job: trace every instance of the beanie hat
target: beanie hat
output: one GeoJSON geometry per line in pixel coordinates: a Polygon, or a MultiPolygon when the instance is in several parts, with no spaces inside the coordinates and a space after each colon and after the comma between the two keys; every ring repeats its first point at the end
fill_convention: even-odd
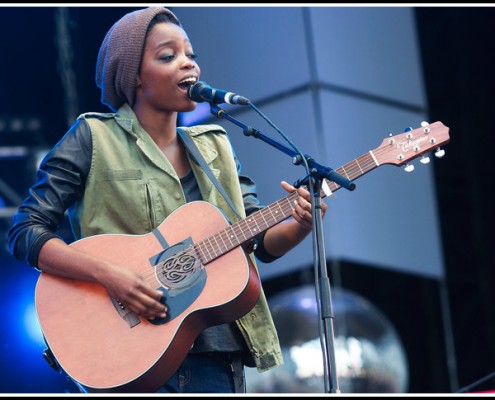
{"type": "Polygon", "coordinates": [[[168,14],[171,19],[180,26],[178,18],[168,9],[164,7],[150,7],[131,12],[125,15],[112,26],[105,36],[98,53],[96,71],[96,84],[101,90],[101,102],[115,111],[126,102],[132,106],[135,97],[136,79],[140,65],[147,31],[150,23],[155,16],[162,13],[168,14]]]}

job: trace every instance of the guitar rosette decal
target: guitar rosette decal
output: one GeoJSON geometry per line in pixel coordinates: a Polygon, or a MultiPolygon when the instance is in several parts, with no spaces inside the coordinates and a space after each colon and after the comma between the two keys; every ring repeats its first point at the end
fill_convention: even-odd
{"type": "Polygon", "coordinates": [[[196,272],[201,269],[202,265],[198,256],[193,247],[191,247],[172,256],[159,265],[158,277],[162,285],[170,289],[181,290],[191,285],[195,280],[196,272]]]}

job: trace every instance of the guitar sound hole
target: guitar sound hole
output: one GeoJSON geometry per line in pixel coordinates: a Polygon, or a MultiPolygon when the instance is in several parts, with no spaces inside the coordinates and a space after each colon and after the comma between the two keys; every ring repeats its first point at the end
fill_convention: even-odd
{"type": "Polygon", "coordinates": [[[168,288],[176,288],[193,275],[197,269],[201,264],[193,249],[188,249],[172,256],[163,262],[159,267],[158,276],[161,283],[168,288]]]}

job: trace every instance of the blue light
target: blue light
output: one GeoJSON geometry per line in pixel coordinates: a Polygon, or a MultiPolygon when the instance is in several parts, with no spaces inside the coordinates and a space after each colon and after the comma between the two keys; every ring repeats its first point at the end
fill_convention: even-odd
{"type": "Polygon", "coordinates": [[[24,331],[26,332],[27,338],[31,339],[35,343],[40,345],[44,345],[44,341],[43,337],[38,321],[37,317],[36,310],[34,303],[29,303],[25,305],[24,316],[24,331]]]}
{"type": "Polygon", "coordinates": [[[72,381],[68,380],[65,374],[54,371],[42,356],[46,346],[37,320],[34,298],[36,283],[39,276],[38,272],[25,264],[16,260],[2,249],[0,253],[1,274],[0,285],[0,300],[4,307],[2,328],[0,332],[0,342],[2,354],[0,358],[0,393],[62,393],[79,392],[72,381]]]}
{"type": "Polygon", "coordinates": [[[198,103],[195,110],[187,113],[181,113],[179,119],[179,125],[188,127],[194,125],[198,124],[203,122],[212,116],[210,112],[210,104],[206,102],[202,103],[198,103]]]}
{"type": "Polygon", "coordinates": [[[40,353],[40,346],[44,346],[44,341],[40,331],[35,311],[34,298],[34,293],[37,276],[37,272],[29,270],[27,266],[17,265],[17,278],[11,278],[10,283],[3,288],[2,293],[7,295],[6,305],[8,305],[6,318],[9,322],[4,331],[7,335],[7,340],[11,342],[12,347],[17,349],[16,353],[18,357],[32,356],[33,352],[40,353]],[[23,267],[26,271],[22,271],[23,267]]]}

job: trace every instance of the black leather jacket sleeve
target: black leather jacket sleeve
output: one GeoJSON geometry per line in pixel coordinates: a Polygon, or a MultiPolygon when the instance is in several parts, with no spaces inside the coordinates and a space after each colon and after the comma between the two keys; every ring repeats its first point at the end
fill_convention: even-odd
{"type": "MultiPolygon", "coordinates": [[[[264,207],[258,201],[255,183],[249,178],[239,174],[246,213],[247,217],[248,216],[264,207]]],[[[251,246],[251,249],[259,260],[265,263],[269,263],[279,258],[271,255],[266,250],[264,246],[264,238],[266,231],[265,231],[255,237],[251,246]]],[[[240,173],[240,163],[238,169],[240,173]]]]}
{"type": "Polygon", "coordinates": [[[20,206],[13,218],[13,223],[8,233],[9,251],[18,259],[26,262],[32,266],[37,267],[39,251],[45,242],[52,238],[57,237],[57,229],[63,218],[65,211],[82,197],[91,162],[92,143],[88,124],[83,120],[77,120],[64,136],[48,153],[41,162],[34,185],[29,190],[29,194],[20,206]]]}

